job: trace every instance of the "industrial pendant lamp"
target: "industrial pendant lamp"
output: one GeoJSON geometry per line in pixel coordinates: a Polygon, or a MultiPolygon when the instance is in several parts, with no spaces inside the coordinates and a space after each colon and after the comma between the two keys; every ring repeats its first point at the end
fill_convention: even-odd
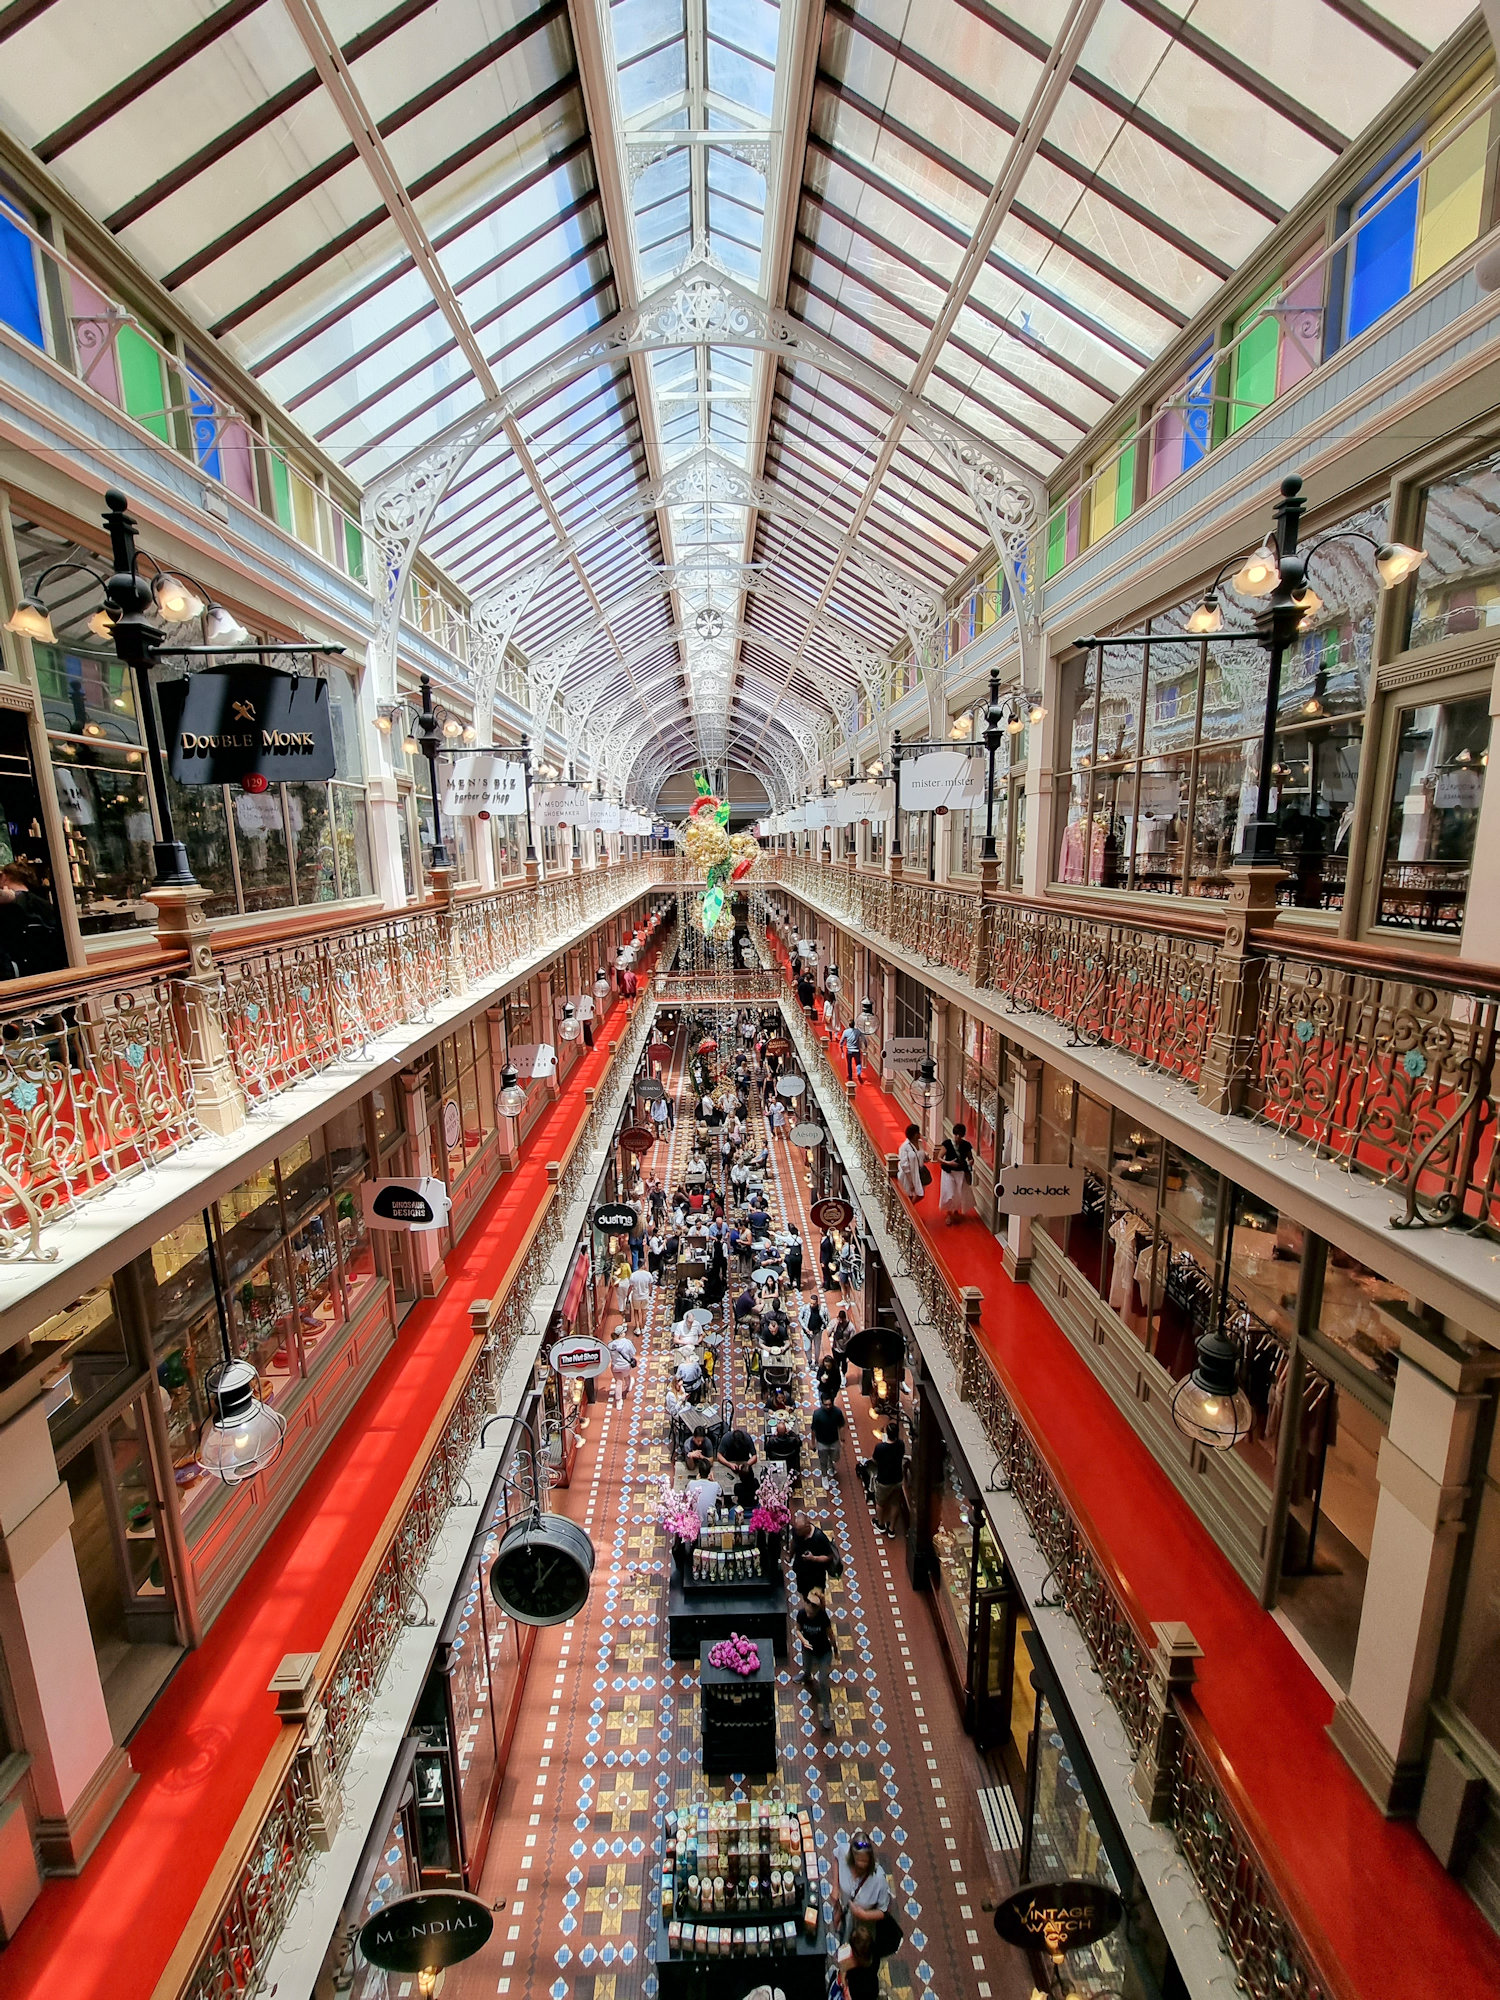
{"type": "Polygon", "coordinates": [[[841,989],[841,983],[836,966],[830,965],[825,975],[824,983],[826,992],[831,996],[836,997],[841,989]]]}
{"type": "Polygon", "coordinates": [[[862,1002],[860,1014],[855,1024],[857,1032],[863,1038],[873,1038],[878,1030],[872,1001],[867,995],[862,1002]]]}
{"type": "Polygon", "coordinates": [[[498,1094],[497,1107],[501,1115],[508,1117],[517,1117],[525,1110],[526,1094],[519,1084],[518,1073],[513,1065],[507,1061],[501,1071],[501,1088],[498,1094]]]}
{"type": "Polygon", "coordinates": [[[916,1075],[924,1107],[930,1108],[939,1101],[940,1089],[935,1060],[930,1055],[924,1057],[918,1065],[916,1075]]]}
{"type": "Polygon", "coordinates": [[[610,989],[609,981],[605,968],[601,966],[598,968],[593,986],[593,992],[596,998],[603,999],[608,996],[610,989]]]}
{"type": "Polygon", "coordinates": [[[1253,1413],[1250,1401],[1238,1384],[1238,1356],[1236,1348],[1217,1328],[1197,1342],[1195,1368],[1176,1388],[1170,1404],[1173,1422],[1184,1435],[1209,1448],[1226,1451],[1250,1433],[1253,1413]]]}
{"type": "Polygon", "coordinates": [[[573,1002],[565,1002],[559,1025],[559,1035],[562,1040],[570,1043],[578,1039],[582,1027],[576,1016],[573,1002]]]}
{"type": "Polygon", "coordinates": [[[197,1460],[205,1472],[232,1486],[243,1482],[265,1469],[279,1456],[285,1437],[286,1419],[262,1400],[259,1374],[247,1360],[229,1358],[210,1373],[206,1383],[211,1416],[201,1435],[197,1460]]]}

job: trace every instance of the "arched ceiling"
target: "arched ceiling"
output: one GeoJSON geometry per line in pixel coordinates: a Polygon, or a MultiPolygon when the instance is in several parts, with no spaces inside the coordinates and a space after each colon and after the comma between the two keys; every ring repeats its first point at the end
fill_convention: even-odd
{"type": "Polygon", "coordinates": [[[990,544],[1006,555],[1049,474],[1464,18],[1464,0],[1305,0],[1301,7],[1248,8],[1226,0],[304,0],[157,0],[121,15],[113,0],[0,0],[0,119],[182,303],[362,485],[397,577],[418,543],[477,601],[483,674],[514,645],[592,754],[645,789],[700,758],[743,765],[780,797],[869,710],[891,647],[931,640],[934,606],[990,544]]]}

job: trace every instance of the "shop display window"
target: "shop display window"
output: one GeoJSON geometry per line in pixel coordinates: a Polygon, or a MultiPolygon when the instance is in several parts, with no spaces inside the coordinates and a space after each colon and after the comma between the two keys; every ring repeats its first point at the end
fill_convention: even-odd
{"type": "Polygon", "coordinates": [[[1418,516],[1410,539],[1425,550],[1426,558],[1411,586],[1407,645],[1414,649],[1488,629],[1500,623],[1500,452],[1494,449],[1426,486],[1418,497],[1418,516]]]}
{"type": "Polygon", "coordinates": [[[958,1640],[957,1658],[967,1660],[972,1614],[975,1522],[979,1509],[969,1494],[954,1456],[944,1449],[942,1474],[937,1486],[937,1505],[932,1540],[938,1571],[940,1601],[958,1640]]]}
{"type": "Polygon", "coordinates": [[[126,1388],[138,1368],[128,1350],[108,1284],[92,1290],[34,1330],[30,1338],[29,1365],[45,1357],[44,1394],[53,1446],[61,1445],[126,1388]]]}
{"type": "Polygon", "coordinates": [[[1397,709],[1386,808],[1384,845],[1375,914],[1376,923],[1400,930],[1457,936],[1462,930],[1485,781],[1491,728],[1488,669],[1479,688],[1442,698],[1415,701],[1397,709]]]}
{"type": "MultiPolygon", "coordinates": [[[[1229,892],[1227,873],[1255,807],[1267,662],[1251,628],[1260,605],[1219,584],[1226,630],[1210,637],[1187,638],[1187,620],[1202,602],[1201,592],[1145,622],[1146,642],[1108,643],[1081,654],[1063,670],[1059,763],[1054,773],[1060,827],[1052,877],[1062,884],[1224,898],[1229,892]]],[[[1340,909],[1342,905],[1380,591],[1365,543],[1337,543],[1318,554],[1313,578],[1322,606],[1312,627],[1300,633],[1284,659],[1272,790],[1279,856],[1288,871],[1279,900],[1297,907],[1340,909]]],[[[1386,540],[1386,509],[1383,503],[1317,530],[1310,540],[1345,532],[1386,540]]]]}

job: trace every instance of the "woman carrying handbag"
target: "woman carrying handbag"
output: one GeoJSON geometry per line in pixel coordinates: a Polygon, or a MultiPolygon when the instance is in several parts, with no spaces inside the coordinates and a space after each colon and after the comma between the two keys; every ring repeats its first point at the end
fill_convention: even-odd
{"type": "Polygon", "coordinates": [[[964,1216],[976,1212],[972,1183],[974,1155],[963,1124],[956,1124],[953,1129],[952,1137],[944,1140],[939,1158],[940,1172],[939,1208],[950,1226],[960,1221],[964,1216]]]}

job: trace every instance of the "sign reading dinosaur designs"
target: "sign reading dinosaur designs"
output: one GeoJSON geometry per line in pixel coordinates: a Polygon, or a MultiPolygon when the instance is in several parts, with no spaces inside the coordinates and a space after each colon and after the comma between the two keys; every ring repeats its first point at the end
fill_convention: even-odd
{"type": "Polygon", "coordinates": [[[273,782],[326,781],[336,774],[328,682],[311,675],[294,676],[278,669],[254,666],[208,669],[156,686],[167,745],[170,776],[183,785],[240,784],[251,777],[273,782]]]}
{"type": "Polygon", "coordinates": [[[1058,1956],[1067,1951],[1085,1947],[1108,1935],[1123,1919],[1123,1904],[1118,1894],[1103,1883],[1084,1879],[1035,1884],[1015,1892],[994,1909],[994,1926],[1001,1939],[1019,1947],[1058,1956]]]}

